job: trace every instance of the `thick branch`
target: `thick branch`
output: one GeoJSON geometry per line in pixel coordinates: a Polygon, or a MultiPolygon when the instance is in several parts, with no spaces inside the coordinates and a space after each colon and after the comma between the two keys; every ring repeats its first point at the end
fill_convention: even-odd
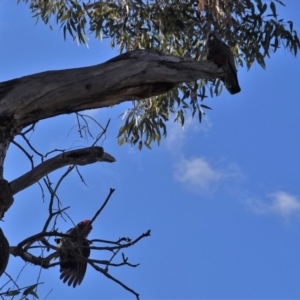
{"type": "Polygon", "coordinates": [[[24,249],[13,246],[11,246],[10,249],[10,253],[16,257],[18,256],[22,258],[25,262],[29,262],[35,265],[38,265],[46,269],[55,266],[59,264],[59,262],[51,264],[50,263],[51,260],[57,257],[57,254],[55,253],[50,254],[50,255],[45,258],[41,257],[42,256],[38,257],[24,250],[24,249]]]}
{"type": "Polygon", "coordinates": [[[151,50],[136,50],[117,57],[102,64],[83,68],[55,71],[50,71],[20,78],[16,80],[7,81],[0,84],[0,127],[12,122],[20,128],[39,120],[62,114],[84,110],[109,106],[133,99],[142,99],[163,93],[180,83],[194,81],[198,79],[209,79],[221,77],[224,71],[218,69],[212,62],[204,61],[196,61],[192,59],[167,55],[151,50]]]}
{"type": "Polygon", "coordinates": [[[10,187],[13,195],[35,183],[43,177],[57,169],[58,169],[67,165],[84,165],[91,164],[97,162],[113,162],[116,160],[112,156],[104,152],[102,147],[89,147],[87,148],[74,150],[62,153],[42,163],[30,171],[25,174],[14,180],[10,183],[10,187]]]}

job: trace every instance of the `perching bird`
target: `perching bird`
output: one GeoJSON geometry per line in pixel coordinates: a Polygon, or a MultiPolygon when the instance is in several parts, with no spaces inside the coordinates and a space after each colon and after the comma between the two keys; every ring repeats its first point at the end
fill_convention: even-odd
{"type": "Polygon", "coordinates": [[[240,93],[241,89],[238,82],[237,74],[237,70],[236,68],[233,54],[229,46],[224,43],[218,36],[215,32],[209,32],[207,38],[207,59],[213,61],[219,68],[221,67],[226,71],[226,76],[222,80],[225,86],[230,93],[233,94],[240,93]]]}
{"type": "Polygon", "coordinates": [[[90,253],[89,243],[86,239],[92,228],[89,220],[84,220],[78,224],[73,228],[67,231],[66,233],[75,237],[65,237],[56,239],[60,261],[60,278],[65,283],[74,287],[81,284],[86,272],[87,264],[86,259],[89,257],[90,253]]]}
{"type": "Polygon", "coordinates": [[[8,263],[10,253],[9,250],[9,244],[1,228],[0,229],[0,277],[4,272],[8,263]]]}

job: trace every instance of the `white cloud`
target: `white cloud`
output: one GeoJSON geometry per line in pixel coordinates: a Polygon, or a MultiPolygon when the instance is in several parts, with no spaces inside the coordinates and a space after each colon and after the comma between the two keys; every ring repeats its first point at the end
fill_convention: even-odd
{"type": "Polygon", "coordinates": [[[272,198],[273,196],[273,203],[271,207],[272,210],[277,213],[284,215],[289,215],[295,212],[299,213],[300,211],[300,203],[298,199],[294,196],[288,194],[284,192],[278,192],[271,195],[272,198]]]}
{"type": "Polygon", "coordinates": [[[247,199],[247,203],[251,208],[255,212],[259,214],[273,214],[278,215],[284,217],[289,217],[293,215],[300,215],[300,200],[296,197],[292,195],[282,191],[278,191],[267,196],[267,200],[255,199],[247,199]]]}
{"type": "Polygon", "coordinates": [[[179,125],[180,124],[175,123],[168,127],[168,135],[166,139],[166,144],[167,148],[171,153],[174,161],[173,172],[173,176],[176,181],[180,183],[189,190],[197,193],[210,192],[214,191],[216,187],[218,188],[229,179],[233,177],[241,177],[239,168],[233,164],[229,165],[222,162],[213,163],[209,162],[206,158],[197,156],[192,158],[186,158],[185,153],[184,144],[187,142],[189,138],[194,138],[199,133],[206,133],[211,129],[212,123],[209,118],[210,117],[205,116],[203,123],[199,124],[197,120],[190,117],[185,120],[184,128],[179,125]]]}
{"type": "Polygon", "coordinates": [[[207,190],[217,183],[218,183],[231,177],[235,177],[240,176],[239,172],[235,166],[231,166],[225,170],[212,166],[208,161],[203,158],[196,157],[196,158],[187,159],[183,158],[175,165],[174,172],[174,176],[175,180],[179,182],[191,190],[199,193],[207,190]]]}
{"type": "Polygon", "coordinates": [[[207,186],[212,182],[218,181],[222,178],[222,174],[216,170],[211,167],[208,162],[201,158],[196,158],[188,160],[184,158],[175,166],[176,171],[174,175],[176,180],[183,183],[187,183],[199,186],[203,188],[207,186]]]}
{"type": "Polygon", "coordinates": [[[166,145],[169,150],[172,150],[172,154],[175,148],[176,149],[181,149],[188,134],[191,134],[195,132],[207,132],[211,129],[212,125],[212,123],[207,115],[203,119],[202,123],[199,123],[197,119],[192,117],[186,118],[184,126],[182,128],[178,122],[172,122],[174,123],[169,122],[168,125],[167,130],[166,145]]]}

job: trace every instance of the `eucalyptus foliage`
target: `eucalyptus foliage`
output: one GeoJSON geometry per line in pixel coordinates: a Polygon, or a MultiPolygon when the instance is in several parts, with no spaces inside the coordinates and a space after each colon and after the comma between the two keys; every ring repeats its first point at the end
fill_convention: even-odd
{"type": "MultiPolygon", "coordinates": [[[[112,47],[118,46],[120,53],[136,49],[156,49],[168,54],[191,57],[197,60],[205,60],[205,41],[208,31],[213,30],[217,31],[220,37],[231,47],[239,66],[245,65],[249,70],[255,61],[262,67],[266,68],[265,58],[270,56],[280,48],[285,48],[296,56],[300,45],[299,39],[291,21],[287,21],[280,18],[277,11],[279,6],[285,6],[284,1],[240,0],[122,0],[85,1],[81,0],[22,0],[29,4],[34,17],[40,19],[46,24],[55,22],[63,29],[64,39],[70,36],[79,43],[87,43],[87,36],[92,35],[99,39],[109,38],[112,47]]],[[[141,148],[143,144],[150,148],[151,141],[160,141],[162,135],[167,135],[165,122],[172,116],[183,125],[185,113],[190,108],[193,115],[197,114],[200,122],[205,109],[209,108],[201,102],[208,96],[219,95],[222,89],[222,85],[219,80],[208,82],[201,80],[196,82],[182,84],[166,94],[134,102],[131,110],[126,112],[124,124],[119,133],[119,143],[129,142],[136,144],[141,148]]]]}

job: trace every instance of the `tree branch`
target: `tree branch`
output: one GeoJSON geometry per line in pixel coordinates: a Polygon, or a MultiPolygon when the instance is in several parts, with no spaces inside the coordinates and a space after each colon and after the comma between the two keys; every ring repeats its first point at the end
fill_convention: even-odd
{"type": "Polygon", "coordinates": [[[218,70],[214,63],[206,61],[196,61],[192,59],[163,54],[153,50],[133,50],[99,65],[82,68],[44,72],[1,83],[0,88],[0,125],[16,124],[20,128],[43,119],[59,115],[83,110],[110,106],[126,101],[146,98],[166,92],[180,83],[194,81],[198,79],[210,79],[221,77],[224,73],[223,69],[218,70]]]}
{"type": "Polygon", "coordinates": [[[115,162],[115,158],[108,154],[104,152],[102,147],[89,147],[87,148],[74,150],[65,152],[54,157],[42,163],[25,174],[14,180],[10,184],[11,191],[13,195],[28,187],[36,182],[46,175],[58,169],[67,165],[84,165],[91,164],[97,162],[115,162]]]}
{"type": "MultiPolygon", "coordinates": [[[[90,246],[90,249],[101,250],[107,250],[111,251],[119,249],[127,248],[132,246],[139,242],[142,239],[151,235],[151,230],[148,230],[148,231],[140,235],[139,237],[132,241],[129,239],[124,239],[126,243],[124,244],[117,244],[117,246],[98,247],[94,246],[90,246]]],[[[101,240],[94,239],[89,241],[92,243],[97,242],[101,242],[101,240]]],[[[107,241],[103,241],[106,243],[107,243],[107,241]]]]}
{"type": "Polygon", "coordinates": [[[94,269],[100,272],[105,276],[115,282],[121,286],[126,290],[134,294],[135,295],[137,300],[139,300],[139,294],[127,286],[119,280],[114,277],[107,272],[106,270],[101,268],[94,263],[90,262],[92,263],[89,263],[94,269]]]}

